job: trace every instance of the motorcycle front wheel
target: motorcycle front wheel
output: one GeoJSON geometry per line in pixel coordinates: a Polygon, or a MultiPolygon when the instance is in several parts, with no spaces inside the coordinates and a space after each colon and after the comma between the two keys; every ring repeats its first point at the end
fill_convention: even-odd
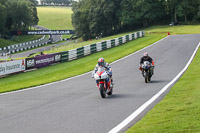
{"type": "Polygon", "coordinates": [[[101,97],[104,98],[105,98],[106,94],[106,92],[104,88],[104,84],[102,83],[99,85],[101,97]]]}

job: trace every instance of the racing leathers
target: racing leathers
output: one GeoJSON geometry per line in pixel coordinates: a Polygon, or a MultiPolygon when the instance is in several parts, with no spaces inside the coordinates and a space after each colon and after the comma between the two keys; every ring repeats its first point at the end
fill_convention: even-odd
{"type": "Polygon", "coordinates": [[[151,63],[151,67],[152,75],[154,74],[154,63],[153,59],[149,56],[143,56],[140,60],[140,68],[139,68],[142,72],[142,65],[144,62],[145,61],[149,61],[151,63]]]}

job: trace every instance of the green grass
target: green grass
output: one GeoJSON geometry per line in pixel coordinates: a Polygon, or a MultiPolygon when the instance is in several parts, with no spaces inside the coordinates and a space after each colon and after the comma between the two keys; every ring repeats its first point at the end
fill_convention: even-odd
{"type": "Polygon", "coordinates": [[[37,7],[38,15],[39,19],[39,23],[38,25],[45,27],[52,30],[72,30],[74,29],[72,25],[71,17],[72,11],[70,7],[63,7],[53,6],[51,7],[37,7]]]}
{"type": "Polygon", "coordinates": [[[132,127],[125,133],[181,133],[199,133],[200,131],[200,101],[199,103],[200,95],[200,61],[199,62],[200,56],[200,50],[198,50],[197,54],[188,69],[178,82],[173,86],[170,92],[166,95],[162,101],[158,104],[141,120],[132,127]]]}
{"type": "Polygon", "coordinates": [[[166,33],[167,35],[168,31],[171,35],[182,34],[199,34],[200,32],[200,25],[179,25],[177,26],[153,26],[149,28],[145,29],[146,33],[166,33]]]}
{"type": "Polygon", "coordinates": [[[65,63],[61,63],[56,65],[43,68],[33,71],[19,74],[11,75],[7,77],[0,79],[0,84],[1,84],[0,88],[0,92],[4,92],[16,90],[33,86],[35,86],[56,81],[63,79],[64,79],[77,75],[93,70],[98,58],[103,56],[106,60],[108,62],[112,62],[116,60],[134,52],[159,40],[165,36],[166,35],[159,35],[161,36],[156,35],[152,34],[154,35],[147,35],[147,36],[127,43],[117,47],[108,50],[93,54],[89,56],[80,59],[65,63]]]}

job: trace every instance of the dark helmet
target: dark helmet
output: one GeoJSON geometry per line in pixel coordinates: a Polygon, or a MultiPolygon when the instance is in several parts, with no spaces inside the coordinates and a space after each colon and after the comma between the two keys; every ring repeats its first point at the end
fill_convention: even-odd
{"type": "Polygon", "coordinates": [[[148,55],[148,53],[146,52],[142,55],[145,57],[149,56],[148,55]]]}
{"type": "Polygon", "coordinates": [[[99,58],[98,61],[98,65],[100,66],[104,66],[104,58],[99,58]]]}

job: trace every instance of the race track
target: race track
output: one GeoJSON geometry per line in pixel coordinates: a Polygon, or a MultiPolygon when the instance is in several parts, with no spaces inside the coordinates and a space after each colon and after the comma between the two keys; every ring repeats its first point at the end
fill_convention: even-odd
{"type": "MultiPolygon", "coordinates": [[[[108,96],[104,99],[102,99],[96,86],[95,80],[91,78],[91,73],[89,73],[53,84],[41,86],[36,88],[18,92],[5,94],[0,94],[0,132],[5,133],[82,133],[107,133],[125,119],[153,96],[167,84],[182,70],[189,60],[200,41],[200,34],[195,34],[193,35],[178,35],[170,36],[146,49],[131,55],[123,59],[111,64],[113,71],[113,75],[115,84],[114,88],[114,92],[112,96],[108,96]],[[145,83],[140,71],[138,69],[140,58],[146,50],[155,62],[155,74],[152,78],[152,82],[147,84],[145,83]]],[[[149,107],[131,123],[129,126],[141,118],[148,110],[152,108],[155,103],[154,103],[149,107]]],[[[163,98],[161,97],[155,102],[157,102],[163,98]]],[[[128,128],[124,128],[122,132],[128,128]]]]}

